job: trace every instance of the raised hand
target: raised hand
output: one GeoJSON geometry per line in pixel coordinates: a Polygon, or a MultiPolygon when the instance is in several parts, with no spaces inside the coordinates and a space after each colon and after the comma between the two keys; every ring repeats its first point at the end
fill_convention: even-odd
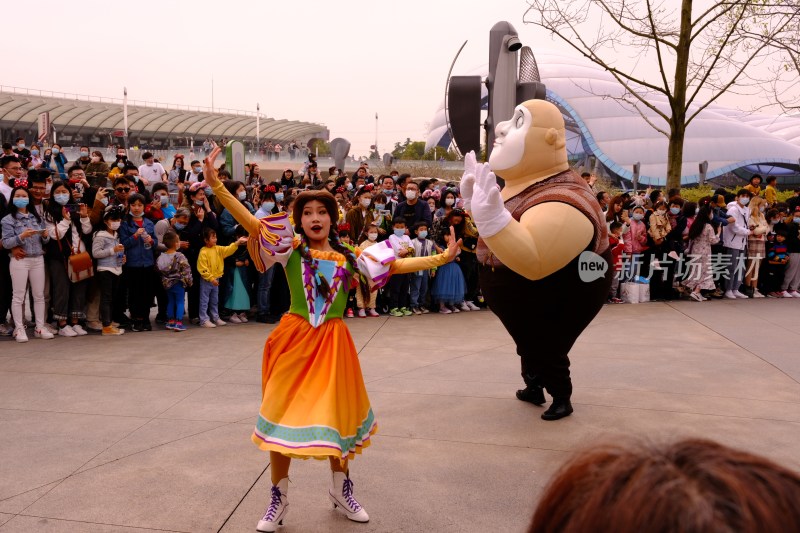
{"type": "Polygon", "coordinates": [[[212,188],[220,182],[217,172],[216,167],[214,166],[216,159],[222,151],[222,148],[214,144],[212,150],[204,160],[204,167],[203,174],[205,182],[212,188]]]}
{"type": "Polygon", "coordinates": [[[490,170],[489,165],[485,163],[478,168],[472,198],[472,208],[471,213],[480,234],[485,237],[490,237],[500,232],[512,219],[510,212],[506,209],[497,183],[495,174],[490,170]]]}
{"type": "Polygon", "coordinates": [[[462,239],[456,240],[455,228],[452,225],[450,228],[450,237],[447,248],[448,252],[448,262],[454,261],[461,251],[462,239]]]}

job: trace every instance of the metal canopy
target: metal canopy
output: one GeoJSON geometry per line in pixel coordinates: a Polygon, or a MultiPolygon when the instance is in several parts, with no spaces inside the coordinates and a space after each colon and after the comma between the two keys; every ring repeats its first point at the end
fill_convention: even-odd
{"type": "MultiPolygon", "coordinates": [[[[0,128],[37,131],[38,113],[49,112],[51,122],[59,132],[89,136],[106,135],[123,128],[123,107],[121,103],[101,101],[64,97],[56,97],[0,91],[0,128]]],[[[142,138],[172,138],[193,137],[197,139],[231,137],[244,140],[256,140],[256,117],[254,113],[236,112],[214,112],[169,106],[161,107],[160,103],[151,107],[146,105],[129,105],[128,110],[129,135],[142,138]]],[[[260,119],[260,139],[287,141],[301,137],[328,137],[327,128],[321,124],[270,118],[262,115],[260,119]]]]}

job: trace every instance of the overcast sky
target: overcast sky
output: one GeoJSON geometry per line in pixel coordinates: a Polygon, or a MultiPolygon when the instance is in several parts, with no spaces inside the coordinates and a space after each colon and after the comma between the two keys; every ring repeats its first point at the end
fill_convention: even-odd
{"type": "Polygon", "coordinates": [[[313,1],[231,0],[155,1],[41,0],[15,23],[3,23],[3,42],[13,51],[0,82],[4,85],[121,98],[124,85],[131,99],[211,106],[211,73],[214,77],[214,106],[224,108],[255,110],[257,101],[266,116],[325,123],[333,135],[350,139],[354,155],[366,154],[375,137],[375,112],[379,114],[378,142],[381,152],[390,151],[396,140],[424,140],[426,127],[443,96],[447,72],[458,49],[465,40],[470,40],[456,67],[463,73],[488,61],[488,31],[495,22],[506,19],[516,27],[525,43],[544,40],[551,48],[555,43],[532,26],[522,24],[525,0],[405,0],[399,3],[373,0],[313,1]]]}
{"type": "MultiPolygon", "coordinates": [[[[257,102],[268,117],[325,123],[333,136],[350,139],[354,155],[365,155],[375,138],[375,112],[379,114],[378,142],[381,153],[392,150],[395,141],[424,140],[428,124],[443,97],[447,73],[459,46],[469,40],[457,63],[455,73],[465,73],[488,62],[488,34],[492,24],[505,19],[513,24],[526,45],[574,52],[537,27],[521,22],[528,4],[523,0],[347,0],[335,1],[257,0],[146,0],[110,2],[106,0],[42,0],[25,8],[15,22],[3,24],[2,35],[8,51],[2,85],[120,98],[125,85],[131,99],[202,106],[211,106],[211,78],[214,74],[214,107],[255,111],[257,102]]],[[[666,6],[679,7],[679,0],[666,0],[666,6]]]]}

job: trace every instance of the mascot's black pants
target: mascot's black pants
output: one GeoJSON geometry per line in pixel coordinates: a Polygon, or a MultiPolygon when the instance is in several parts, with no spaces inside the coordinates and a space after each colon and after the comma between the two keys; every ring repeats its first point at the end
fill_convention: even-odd
{"type": "MultiPolygon", "coordinates": [[[[570,397],[572,393],[568,354],[576,340],[601,309],[607,298],[613,275],[613,268],[607,268],[604,276],[589,283],[582,281],[579,275],[579,259],[577,257],[566,266],[541,280],[532,281],[504,267],[493,269],[487,266],[480,266],[480,287],[489,307],[499,318],[516,343],[518,353],[521,358],[522,376],[528,386],[542,385],[552,397],[570,397]]],[[[601,256],[610,264],[610,251],[601,256]]]]}

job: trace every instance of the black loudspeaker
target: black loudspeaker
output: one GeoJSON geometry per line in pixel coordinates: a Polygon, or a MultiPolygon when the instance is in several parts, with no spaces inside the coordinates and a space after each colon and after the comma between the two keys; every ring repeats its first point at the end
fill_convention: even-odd
{"type": "Polygon", "coordinates": [[[481,127],[480,115],[481,111],[481,95],[482,81],[480,76],[452,76],[448,88],[448,118],[454,141],[458,147],[459,151],[463,154],[473,151],[478,155],[481,151],[480,139],[481,127]]]}

